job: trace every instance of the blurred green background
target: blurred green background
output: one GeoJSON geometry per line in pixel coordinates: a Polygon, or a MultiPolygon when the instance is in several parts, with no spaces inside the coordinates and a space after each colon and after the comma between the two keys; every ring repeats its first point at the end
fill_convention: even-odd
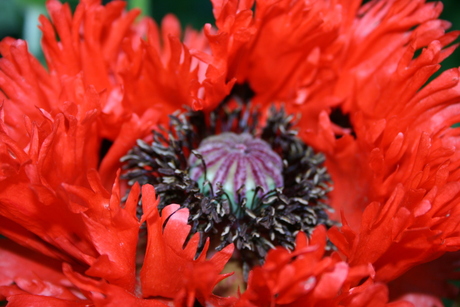
{"type": "MultiPolygon", "coordinates": [[[[0,38],[7,36],[26,39],[29,43],[30,50],[39,57],[41,57],[39,39],[40,41],[40,33],[37,27],[37,19],[40,14],[47,14],[44,6],[45,0],[0,0],[0,38]]],[[[206,23],[213,23],[212,8],[209,0],[172,0],[168,1],[160,0],[128,0],[129,7],[138,7],[142,8],[145,15],[150,15],[158,21],[160,21],[166,13],[174,13],[181,21],[185,25],[190,25],[199,30],[206,23]]],[[[441,18],[452,22],[452,30],[460,30],[460,0],[442,0],[445,6],[441,18]]],[[[460,47],[452,56],[443,62],[443,70],[452,67],[460,66],[460,47]]],[[[73,8],[77,5],[78,0],[67,0],[73,8]]],[[[111,0],[102,0],[106,2],[111,0]]]]}

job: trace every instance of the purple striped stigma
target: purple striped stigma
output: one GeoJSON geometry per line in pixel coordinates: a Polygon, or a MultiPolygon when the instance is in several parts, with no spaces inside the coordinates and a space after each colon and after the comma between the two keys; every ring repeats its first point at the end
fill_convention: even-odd
{"type": "Polygon", "coordinates": [[[232,132],[225,132],[218,135],[214,135],[204,139],[196,150],[196,153],[189,156],[190,177],[199,183],[201,190],[205,193],[209,193],[210,188],[206,186],[211,184],[211,191],[221,187],[229,198],[233,213],[240,217],[244,211],[239,204],[246,204],[247,208],[252,210],[257,198],[261,197],[267,192],[283,186],[283,178],[282,174],[283,166],[281,157],[273,151],[268,143],[248,133],[237,134],[232,132]],[[242,202],[243,197],[247,200],[242,202]]]}

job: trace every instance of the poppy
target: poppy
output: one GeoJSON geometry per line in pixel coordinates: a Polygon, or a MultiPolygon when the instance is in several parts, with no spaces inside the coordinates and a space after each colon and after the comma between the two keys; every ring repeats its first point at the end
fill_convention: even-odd
{"type": "Polygon", "coordinates": [[[446,32],[451,24],[438,19],[443,4],[418,0],[374,0],[362,5],[360,0],[319,1],[212,1],[216,26],[205,25],[202,31],[184,29],[173,15],[166,16],[159,27],[150,17],[136,20],[139,10],[126,11],[122,0],[103,5],[97,0],[82,0],[72,14],[69,5],[47,0],[48,18],[40,17],[46,68],[28,52],[24,41],[7,38],[0,43],[1,130],[0,135],[0,250],[1,256],[0,295],[9,305],[96,306],[126,305],[161,306],[442,306],[441,297],[456,298],[459,290],[448,282],[458,278],[456,259],[460,245],[458,201],[460,197],[459,132],[453,125],[460,122],[458,68],[449,69],[431,81],[441,62],[453,52],[459,31],[446,32]]]}

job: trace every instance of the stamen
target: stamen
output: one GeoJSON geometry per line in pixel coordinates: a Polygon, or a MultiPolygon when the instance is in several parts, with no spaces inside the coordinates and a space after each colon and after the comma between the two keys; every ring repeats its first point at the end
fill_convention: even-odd
{"type": "Polygon", "coordinates": [[[290,249],[295,248],[295,236],[300,230],[310,235],[315,227],[320,224],[330,227],[336,223],[328,218],[327,194],[332,188],[332,182],[324,165],[324,155],[315,152],[298,137],[295,128],[295,117],[285,113],[283,108],[272,108],[265,117],[265,124],[260,126],[260,112],[251,108],[249,104],[238,104],[239,99],[225,101],[212,112],[188,111],[171,115],[169,127],[153,131],[153,141],[149,144],[141,140],[122,160],[125,170],[123,177],[132,186],[135,182],[154,185],[157,194],[160,198],[159,210],[174,202],[189,210],[189,222],[192,234],[201,233],[198,254],[208,238],[217,251],[232,243],[238,249],[236,256],[245,268],[262,263],[268,250],[280,245],[290,249]]]}

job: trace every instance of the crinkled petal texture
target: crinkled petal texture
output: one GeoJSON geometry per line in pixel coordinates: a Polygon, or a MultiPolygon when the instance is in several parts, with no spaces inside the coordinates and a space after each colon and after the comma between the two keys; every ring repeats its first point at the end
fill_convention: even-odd
{"type": "Polygon", "coordinates": [[[225,69],[206,63],[191,55],[189,48],[208,49],[204,35],[191,30],[186,31],[184,43],[179,40],[181,34],[179,22],[172,16],[166,17],[160,30],[151,19],[142,20],[139,24],[133,24],[139,10],[125,11],[126,1],[113,1],[104,6],[97,0],[82,0],[72,17],[70,6],[55,0],[47,0],[50,19],[41,16],[40,21],[43,34],[43,49],[48,67],[48,71],[28,52],[25,42],[6,38],[0,44],[0,51],[3,57],[0,61],[0,98],[12,102],[5,104],[5,122],[11,136],[25,148],[28,141],[21,132],[27,130],[22,119],[25,113],[32,122],[42,122],[43,118],[37,107],[44,109],[53,116],[62,111],[67,102],[81,97],[84,91],[90,91],[99,97],[99,106],[95,137],[91,138],[95,151],[87,155],[92,167],[97,168],[98,148],[101,140],[105,139],[113,143],[111,150],[100,165],[102,178],[108,190],[115,179],[116,168],[120,167],[119,158],[135,144],[135,140],[146,136],[157,122],[167,122],[167,116],[185,105],[198,109],[216,106],[230,91],[235,80],[226,81],[225,69]]]}
{"type": "Polygon", "coordinates": [[[301,233],[297,236],[295,251],[291,252],[281,248],[276,249],[269,252],[264,265],[253,270],[249,277],[247,290],[243,294],[237,306],[378,306],[414,306],[410,303],[403,301],[388,302],[388,290],[384,284],[374,283],[373,279],[374,271],[371,265],[361,265],[352,267],[341,260],[337,253],[329,257],[325,257],[326,230],[320,226],[313,233],[311,239],[307,240],[305,234],[301,233]],[[358,282],[362,282],[360,286],[355,286],[358,282]]]}
{"type": "Polygon", "coordinates": [[[18,144],[24,140],[13,140],[5,121],[0,121],[0,222],[0,233],[25,247],[18,247],[5,238],[1,240],[1,252],[8,259],[0,275],[0,295],[13,304],[86,306],[92,304],[103,306],[135,305],[164,306],[162,302],[150,299],[144,300],[135,290],[141,287],[144,297],[161,296],[167,301],[178,300],[178,306],[192,306],[196,299],[202,302],[213,301],[224,304],[226,300],[212,295],[212,290],[217,282],[226,276],[218,275],[232,253],[232,245],[206,261],[206,248],[198,259],[194,259],[197,249],[197,237],[185,245],[189,229],[187,225],[188,214],[182,211],[171,213],[170,222],[163,233],[165,218],[161,219],[156,208],[156,200],[152,186],[143,186],[144,219],[149,227],[149,242],[142,272],[147,272],[153,276],[143,274],[141,284],[137,280],[136,258],[138,237],[141,223],[136,215],[140,192],[139,185],[133,186],[126,201],[121,201],[122,190],[117,178],[111,191],[106,190],[97,171],[89,165],[84,151],[90,151],[95,132],[100,105],[95,95],[95,109],[82,112],[87,106],[87,98],[94,98],[93,93],[84,92],[75,101],[66,102],[66,110],[53,116],[40,108],[43,119],[40,125],[26,117],[25,124],[28,128],[29,143],[23,148],[18,144]],[[152,270],[156,262],[163,262],[162,271],[152,270]],[[168,274],[174,271],[185,274],[178,283],[177,275],[168,274]],[[197,277],[206,276],[206,283],[197,277]]]}
{"type": "MultiPolygon", "coordinates": [[[[440,4],[416,2],[404,7],[398,3],[389,1],[383,5],[377,1],[362,8],[362,12],[378,26],[373,31],[382,32],[375,44],[387,35],[394,35],[395,19],[407,20],[398,26],[404,28],[420,24],[413,32],[405,31],[406,35],[390,39],[396,46],[388,46],[392,50],[368,63],[369,70],[356,68],[355,72],[346,76],[353,85],[337,85],[336,90],[347,99],[341,109],[349,113],[356,137],[353,146],[343,159],[329,159],[335,165],[330,169],[341,178],[346,177],[350,180],[341,187],[339,183],[332,201],[343,210],[343,228],[330,231],[331,239],[347,258],[350,264],[373,263],[376,270],[376,280],[386,282],[396,278],[415,265],[433,260],[446,252],[458,250],[460,217],[457,204],[460,197],[458,148],[460,144],[459,130],[450,127],[460,120],[458,69],[449,70],[424,87],[428,79],[439,67],[438,63],[453,51],[452,47],[444,48],[456,38],[458,33],[444,34],[446,23],[435,20],[441,9],[440,4]],[[361,187],[354,196],[340,192],[349,189],[351,185],[361,187]],[[421,53],[414,59],[414,52],[423,47],[421,53]],[[355,169],[360,178],[350,175],[355,169]],[[361,153],[353,156],[353,148],[361,153]],[[377,67],[380,71],[372,71],[371,67],[377,67]],[[348,90],[352,87],[356,89],[352,93],[348,90]],[[343,170],[340,165],[347,165],[343,170]]],[[[359,51],[363,58],[370,57],[372,49],[359,51]]],[[[369,22],[364,18],[359,22],[369,22]]],[[[364,60],[358,65],[366,65],[364,60]]]]}
{"type": "Polygon", "coordinates": [[[211,49],[216,50],[229,60],[228,79],[236,77],[238,83],[247,83],[255,93],[253,103],[267,106],[271,102],[283,102],[289,111],[301,113],[300,128],[305,141],[326,154],[326,164],[335,184],[330,203],[336,210],[343,226],[330,230],[329,236],[350,265],[373,264],[376,270],[375,281],[387,282],[395,279],[414,266],[430,261],[449,251],[456,251],[460,248],[458,203],[460,198],[459,181],[459,129],[450,127],[460,121],[460,99],[459,71],[455,68],[447,71],[427,85],[429,79],[440,67],[439,63],[452,53],[456,46],[451,44],[459,35],[458,31],[446,33],[450,23],[437,19],[442,9],[442,3],[419,0],[398,1],[394,0],[371,1],[360,8],[360,1],[220,1],[214,0],[214,13],[218,30],[205,32],[210,39],[211,49]],[[224,37],[230,37],[225,45],[219,41],[224,37]],[[255,14],[250,10],[255,3],[255,14]]]}
{"type": "Polygon", "coordinates": [[[460,249],[460,200],[459,130],[450,127],[460,121],[459,69],[448,70],[432,82],[426,83],[442,62],[453,50],[457,32],[445,33],[450,24],[437,19],[443,6],[439,3],[420,0],[373,0],[362,6],[360,0],[256,0],[213,0],[216,28],[206,24],[202,32],[182,30],[176,18],[167,15],[159,28],[150,18],[133,23],[139,11],[125,11],[125,1],[113,1],[103,7],[100,0],[82,0],[72,16],[70,7],[55,0],[46,1],[50,18],[40,17],[47,70],[28,52],[26,42],[5,38],[0,44],[0,102],[0,233],[9,239],[0,239],[0,253],[5,260],[0,271],[0,297],[6,297],[11,306],[33,305],[74,306],[165,305],[192,306],[197,302],[217,306],[425,306],[440,305],[439,296],[455,296],[457,289],[443,290],[421,281],[420,271],[442,286],[457,266],[454,253],[460,249]],[[250,271],[247,290],[236,298],[220,298],[211,292],[226,275],[219,275],[234,250],[231,245],[207,259],[208,245],[197,256],[198,236],[189,236],[188,212],[173,203],[159,214],[153,187],[134,185],[125,201],[126,183],[119,181],[120,158],[141,138],[183,106],[209,111],[225,99],[236,85],[248,85],[254,93],[252,104],[262,109],[282,103],[289,112],[300,114],[299,135],[309,144],[326,155],[326,164],[335,184],[330,201],[343,225],[326,232],[338,252],[325,254],[326,230],[320,226],[309,239],[298,233],[296,251],[277,248],[268,254],[265,264],[250,271]],[[140,224],[147,224],[147,241],[142,265],[137,262],[140,224]],[[144,214],[139,221],[136,210],[141,195],[144,214]]]}
{"type": "MultiPolygon", "coordinates": [[[[12,138],[6,123],[2,122],[0,129],[2,170],[0,180],[1,225],[2,233],[16,240],[24,239],[23,243],[50,256],[69,261],[76,259],[88,265],[95,265],[92,272],[96,276],[101,276],[99,272],[110,268],[111,272],[110,281],[124,285],[133,290],[135,277],[132,271],[135,249],[131,242],[137,240],[138,221],[135,215],[136,198],[130,199],[131,205],[124,208],[120,208],[120,190],[118,182],[114,183],[112,194],[103,187],[98,174],[93,168],[94,142],[93,134],[98,113],[97,98],[91,93],[83,92],[80,96],[64,104],[65,110],[53,116],[42,109],[38,109],[42,116],[41,123],[33,122],[28,117],[24,119],[30,142],[23,148],[19,141],[12,138]],[[111,250],[106,245],[113,247],[115,242],[117,247],[111,250]],[[117,265],[119,260],[125,265],[117,265]],[[89,108],[94,105],[94,109],[89,108]]],[[[73,91],[81,90],[81,87],[75,87],[73,91]]]]}
{"type": "MultiPolygon", "coordinates": [[[[137,72],[129,65],[141,62],[148,48],[152,58],[160,58],[152,66],[144,65],[151,74],[162,68],[164,72],[163,81],[170,82],[175,73],[170,65],[183,65],[183,76],[192,79],[199,73],[190,63],[182,63],[180,58],[187,50],[177,39],[171,38],[175,45],[159,51],[140,38],[148,33],[142,27],[131,24],[138,12],[124,12],[125,2],[116,1],[102,7],[99,1],[85,0],[80,4],[72,17],[69,6],[50,0],[47,4],[52,23],[42,16],[43,44],[49,70],[45,70],[35,58],[28,53],[26,43],[7,38],[0,43],[0,49],[3,56],[0,60],[0,93],[2,102],[0,122],[0,233],[10,239],[2,239],[2,254],[9,258],[1,273],[1,298],[6,297],[10,304],[51,305],[134,305],[163,306],[161,302],[152,299],[144,300],[138,289],[145,290],[146,296],[161,295],[166,302],[176,300],[189,307],[195,300],[224,302],[211,294],[215,284],[222,278],[219,273],[231,253],[231,246],[221,253],[216,253],[209,263],[205,259],[206,251],[195,261],[196,240],[183,250],[187,235],[164,237],[161,232],[150,235],[157,240],[182,240],[164,243],[165,251],[158,256],[153,252],[145,259],[175,259],[163,266],[164,271],[188,272],[178,285],[176,275],[161,274],[161,287],[169,278],[170,290],[163,291],[157,280],[153,282],[147,277],[143,278],[144,285],[139,284],[136,267],[137,247],[140,223],[136,213],[141,188],[134,186],[126,200],[121,200],[127,189],[118,180],[119,159],[134,145],[136,139],[146,135],[164,114],[154,110],[167,106],[168,112],[180,105],[190,103],[197,82],[170,84],[169,92],[182,92],[184,96],[169,103],[151,96],[151,92],[136,93],[137,88],[131,89],[136,96],[126,93],[130,77],[137,72]],[[105,156],[100,156],[101,144],[108,141],[113,144],[105,156]],[[196,283],[198,271],[208,277],[207,283],[196,283]],[[23,248],[15,246],[12,241],[19,243],[23,248]]],[[[152,206],[148,218],[143,219],[154,229],[161,229],[158,213],[152,206]]],[[[160,90],[163,86],[162,80],[135,74],[135,78],[154,80],[160,90]]],[[[156,29],[149,28],[152,45],[156,29]]],[[[165,40],[172,30],[165,26],[165,40]]],[[[185,223],[169,227],[184,229],[185,223]]],[[[223,84],[222,98],[228,92],[223,84]]],[[[177,217],[188,219],[182,211],[177,217]]],[[[155,95],[169,96],[154,90],[155,95]]],[[[149,204],[154,205],[154,198],[149,204]]]]}

